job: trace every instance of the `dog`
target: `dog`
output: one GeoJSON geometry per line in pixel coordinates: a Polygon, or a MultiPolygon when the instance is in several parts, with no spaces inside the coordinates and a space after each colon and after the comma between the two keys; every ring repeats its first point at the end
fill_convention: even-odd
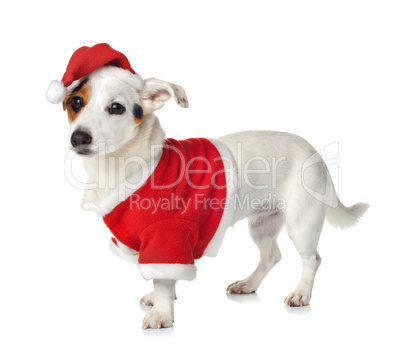
{"type": "Polygon", "coordinates": [[[98,44],[92,47],[82,47],[73,53],[62,81],[52,81],[46,94],[51,103],[62,103],[71,127],[68,145],[71,151],[80,155],[89,178],[82,204],[83,209],[96,211],[103,219],[112,232],[110,247],[113,252],[125,260],[137,263],[144,279],[153,279],[154,291],[145,295],[139,302],[153,307],[144,318],[143,328],[171,327],[173,323],[176,280],[193,280],[196,275],[194,260],[204,255],[214,256],[218,253],[226,228],[247,217],[250,233],[260,252],[260,262],[250,276],[229,285],[226,292],[230,294],[248,294],[256,291],[264,278],[282,257],[276,240],[281,228],[285,227],[301,258],[303,267],[302,276],[295,290],[286,297],[284,303],[289,306],[305,306],[310,303],[315,275],[322,259],[316,250],[325,219],[330,225],[343,229],[355,225],[370,206],[364,202],[346,208],[339,200],[326,165],[318,153],[307,141],[293,134],[271,131],[246,131],[224,136],[217,139],[191,139],[183,141],[167,139],[155,112],[172,98],[183,108],[189,107],[185,90],[178,85],[153,78],[143,80],[132,68],[126,57],[106,44],[98,44]],[[159,186],[169,178],[169,185],[159,186]]]}

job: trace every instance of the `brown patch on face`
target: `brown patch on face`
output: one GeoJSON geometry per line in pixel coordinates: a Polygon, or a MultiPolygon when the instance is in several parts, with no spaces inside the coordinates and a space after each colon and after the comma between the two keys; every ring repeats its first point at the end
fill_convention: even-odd
{"type": "Polygon", "coordinates": [[[67,107],[67,105],[69,102],[69,100],[71,96],[72,92],[69,92],[63,102],[63,110],[65,111],[67,107]]]}
{"type": "Polygon", "coordinates": [[[135,103],[133,108],[134,120],[136,124],[137,124],[141,123],[143,115],[143,110],[140,104],[135,103]]]}
{"type": "Polygon", "coordinates": [[[68,118],[70,123],[74,122],[78,117],[83,108],[88,104],[90,98],[91,88],[86,79],[82,82],[73,90],[68,94],[63,102],[63,109],[65,110],[67,109],[68,118]],[[80,101],[80,105],[75,104],[75,101],[80,101]]]}

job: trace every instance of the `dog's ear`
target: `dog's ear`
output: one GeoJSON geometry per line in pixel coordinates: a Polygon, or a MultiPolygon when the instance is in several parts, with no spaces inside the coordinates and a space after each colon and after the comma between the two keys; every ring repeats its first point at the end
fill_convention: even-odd
{"type": "Polygon", "coordinates": [[[183,88],[177,85],[164,81],[154,78],[149,78],[144,81],[144,86],[140,93],[141,103],[144,115],[150,113],[163,107],[166,101],[174,97],[175,100],[181,107],[186,108],[189,106],[186,94],[183,88]]]}

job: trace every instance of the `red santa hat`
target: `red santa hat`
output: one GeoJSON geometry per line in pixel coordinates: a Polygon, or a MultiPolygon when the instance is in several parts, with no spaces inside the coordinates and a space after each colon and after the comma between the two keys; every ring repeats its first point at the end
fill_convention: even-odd
{"type": "Polygon", "coordinates": [[[137,83],[142,82],[142,78],[133,70],[126,56],[120,52],[115,50],[105,43],[101,43],[91,47],[83,46],[76,50],[71,57],[61,81],[53,80],[50,84],[47,91],[47,100],[52,103],[57,104],[62,102],[66,97],[68,90],[67,88],[74,82],[104,66],[114,66],[122,69],[119,73],[120,78],[124,75],[126,79],[137,83]]]}

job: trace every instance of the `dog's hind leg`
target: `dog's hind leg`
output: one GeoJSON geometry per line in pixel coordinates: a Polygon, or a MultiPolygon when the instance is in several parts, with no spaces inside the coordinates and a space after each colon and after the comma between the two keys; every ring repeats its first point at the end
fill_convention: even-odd
{"type": "Polygon", "coordinates": [[[303,267],[302,275],[299,283],[295,290],[285,298],[284,303],[289,306],[305,306],[309,304],[311,297],[316,273],[321,263],[321,258],[317,251],[318,243],[324,221],[326,209],[325,205],[321,204],[310,205],[308,211],[303,210],[303,213],[299,213],[294,216],[288,215],[286,221],[286,226],[289,236],[293,242],[301,258],[303,267]]]}
{"type": "Polygon", "coordinates": [[[267,213],[256,216],[255,215],[249,218],[249,229],[252,238],[260,250],[260,261],[254,272],[246,279],[234,282],[228,286],[227,291],[229,293],[245,294],[255,292],[260,285],[262,281],[269,272],[281,258],[281,254],[276,241],[278,235],[284,223],[284,217],[282,212],[278,211],[274,213],[267,213]]]}

